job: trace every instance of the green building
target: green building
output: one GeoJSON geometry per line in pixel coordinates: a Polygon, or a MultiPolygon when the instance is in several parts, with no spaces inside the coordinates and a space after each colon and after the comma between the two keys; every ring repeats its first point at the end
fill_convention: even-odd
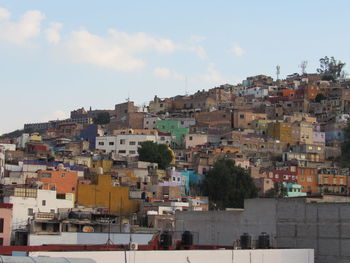
{"type": "Polygon", "coordinates": [[[183,147],[185,135],[189,133],[189,129],[180,127],[180,121],[178,120],[160,120],[156,121],[156,127],[158,131],[163,132],[171,133],[172,137],[172,148],[179,148],[183,147]]]}

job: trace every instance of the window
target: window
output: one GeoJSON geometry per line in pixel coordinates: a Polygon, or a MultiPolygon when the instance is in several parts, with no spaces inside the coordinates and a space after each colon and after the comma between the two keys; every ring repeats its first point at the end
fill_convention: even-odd
{"type": "Polygon", "coordinates": [[[334,178],[333,181],[334,184],[337,184],[337,178],[334,178]]]}
{"type": "Polygon", "coordinates": [[[135,141],[131,141],[130,140],[129,145],[136,145],[136,142],[135,141]]]}
{"type": "Polygon", "coordinates": [[[300,177],[300,181],[303,182],[305,181],[305,178],[304,177],[300,177]]]}
{"type": "Polygon", "coordinates": [[[4,225],[4,218],[0,218],[0,233],[3,233],[4,225]]]}
{"type": "Polygon", "coordinates": [[[180,178],[178,176],[177,181],[180,182],[180,178]]]}
{"type": "Polygon", "coordinates": [[[160,140],[163,141],[165,141],[165,137],[163,136],[161,136],[160,140]]]}
{"type": "Polygon", "coordinates": [[[114,142],[109,142],[109,145],[112,146],[114,145],[114,142]]]}
{"type": "Polygon", "coordinates": [[[42,200],[42,206],[46,206],[46,200],[42,200]]]}
{"type": "Polygon", "coordinates": [[[33,216],[34,215],[33,208],[28,208],[28,216],[33,216]]]}
{"type": "Polygon", "coordinates": [[[312,176],[307,176],[307,182],[312,182],[312,176]]]}
{"type": "Polygon", "coordinates": [[[104,142],[99,142],[98,145],[103,146],[104,146],[104,142]]]}
{"type": "Polygon", "coordinates": [[[339,182],[340,181],[339,183],[342,185],[344,184],[344,178],[340,178],[339,182]]]}
{"type": "Polygon", "coordinates": [[[130,149],[129,154],[136,154],[136,151],[132,150],[131,151],[130,149]]]}
{"type": "Polygon", "coordinates": [[[243,119],[244,119],[244,114],[240,114],[240,118],[243,119]]]}
{"type": "Polygon", "coordinates": [[[50,209],[50,213],[55,213],[55,209],[50,209]]]}
{"type": "Polygon", "coordinates": [[[125,139],[120,139],[120,143],[121,145],[125,144],[125,139]]]}
{"type": "Polygon", "coordinates": [[[191,136],[189,136],[189,140],[191,140],[192,142],[193,138],[192,136],[191,136]]]}
{"type": "Polygon", "coordinates": [[[0,246],[3,246],[3,238],[0,238],[0,246]]]}
{"type": "Polygon", "coordinates": [[[142,146],[142,142],[138,142],[139,147],[141,144],[142,146]]]}
{"type": "Polygon", "coordinates": [[[125,154],[126,152],[126,150],[119,150],[118,153],[122,153],[125,154]]]}
{"type": "Polygon", "coordinates": [[[324,177],[324,183],[327,184],[329,183],[329,178],[328,177],[324,177]]]}
{"type": "Polygon", "coordinates": [[[312,170],[314,169],[310,170],[310,174],[314,175],[312,174],[314,174],[314,170],[312,170]]]}

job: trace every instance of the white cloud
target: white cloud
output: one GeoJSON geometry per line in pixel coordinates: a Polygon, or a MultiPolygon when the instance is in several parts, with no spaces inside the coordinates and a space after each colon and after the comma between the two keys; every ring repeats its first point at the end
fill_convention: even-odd
{"type": "Polygon", "coordinates": [[[204,48],[202,46],[198,45],[196,46],[195,46],[188,48],[188,50],[194,52],[198,57],[202,59],[206,59],[208,57],[206,52],[204,48]]]}
{"type": "Polygon", "coordinates": [[[159,77],[165,79],[185,80],[185,76],[169,69],[167,68],[161,67],[157,67],[155,68],[154,68],[153,72],[156,77],[159,77]]]}
{"type": "Polygon", "coordinates": [[[50,22],[50,27],[45,31],[46,35],[47,41],[52,44],[56,44],[60,41],[61,37],[59,31],[61,30],[62,26],[62,24],[61,23],[53,22],[51,24],[50,22]]]}
{"type": "MultiPolygon", "coordinates": [[[[14,44],[21,45],[26,44],[28,40],[39,35],[41,30],[41,22],[44,18],[44,15],[39,11],[35,10],[31,10],[24,13],[24,14],[18,22],[13,22],[7,20],[0,22],[0,40],[4,40],[14,44]]],[[[2,18],[3,17],[8,19],[10,14],[3,10],[2,18]]]]}
{"type": "Polygon", "coordinates": [[[138,54],[151,51],[162,53],[172,53],[178,48],[171,40],[153,37],[144,33],[130,34],[110,29],[107,37],[102,37],[91,33],[86,30],[73,31],[70,36],[68,41],[63,44],[70,57],[76,62],[87,63],[106,68],[122,71],[132,71],[144,67],[145,63],[142,59],[137,57],[138,54]]]}
{"type": "Polygon", "coordinates": [[[202,75],[200,75],[200,79],[205,80],[203,81],[208,82],[214,84],[221,84],[225,82],[223,77],[222,76],[217,70],[214,65],[215,64],[209,64],[207,69],[207,73],[202,75]]]}
{"type": "Polygon", "coordinates": [[[167,79],[171,76],[171,73],[169,69],[165,68],[158,67],[153,69],[155,70],[153,71],[155,76],[162,78],[167,79]]]}
{"type": "Polygon", "coordinates": [[[0,20],[7,20],[11,17],[11,13],[5,8],[0,8],[0,20]]]}
{"type": "Polygon", "coordinates": [[[246,52],[239,44],[235,44],[231,47],[230,52],[236,55],[237,56],[241,56],[245,54],[246,52]]]}

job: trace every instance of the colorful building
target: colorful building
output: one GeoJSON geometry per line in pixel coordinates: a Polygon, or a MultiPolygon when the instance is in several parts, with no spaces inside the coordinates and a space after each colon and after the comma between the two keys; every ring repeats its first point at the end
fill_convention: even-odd
{"type": "Polygon", "coordinates": [[[129,199],[129,191],[128,187],[113,186],[112,179],[110,175],[95,175],[92,180],[92,184],[88,185],[84,184],[78,184],[77,203],[80,205],[91,207],[104,207],[109,209],[111,213],[118,214],[126,215],[132,213],[137,212],[138,208],[138,203],[135,201],[129,199]]]}
{"type": "Polygon", "coordinates": [[[10,204],[0,203],[0,246],[8,246],[10,245],[12,222],[12,212],[13,204],[10,204]]]}
{"type": "Polygon", "coordinates": [[[280,141],[280,142],[292,144],[294,143],[294,141],[292,137],[292,124],[288,122],[271,122],[273,123],[268,123],[268,136],[275,139],[280,141]]]}
{"type": "Polygon", "coordinates": [[[185,135],[189,133],[189,128],[181,128],[179,120],[159,120],[157,121],[156,122],[156,126],[158,131],[171,133],[172,137],[172,146],[176,148],[183,145],[183,140],[185,135]]]}
{"type": "Polygon", "coordinates": [[[305,167],[298,167],[297,170],[297,183],[302,186],[302,191],[310,194],[319,193],[318,180],[318,170],[317,168],[305,167]]]}
{"type": "Polygon", "coordinates": [[[76,171],[71,171],[66,169],[59,166],[57,170],[41,170],[38,172],[38,176],[39,177],[34,180],[41,182],[42,185],[40,187],[45,190],[55,190],[59,194],[64,194],[71,193],[75,195],[76,194],[78,177],[78,172],[76,171]]]}

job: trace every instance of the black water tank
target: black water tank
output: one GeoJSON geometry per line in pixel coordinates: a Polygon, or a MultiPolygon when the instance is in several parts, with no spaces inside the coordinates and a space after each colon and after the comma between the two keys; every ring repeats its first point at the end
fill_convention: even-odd
{"type": "Polygon", "coordinates": [[[258,248],[261,249],[266,249],[270,248],[270,241],[269,236],[266,232],[262,232],[260,236],[259,234],[258,241],[258,248]]]}
{"type": "Polygon", "coordinates": [[[241,248],[244,249],[251,249],[252,246],[250,245],[252,244],[251,240],[251,236],[247,233],[242,233],[244,234],[240,236],[240,240],[241,248]]]}
{"type": "Polygon", "coordinates": [[[193,234],[189,231],[184,231],[182,235],[182,240],[181,244],[184,246],[192,246],[193,244],[193,234]]]}
{"type": "Polygon", "coordinates": [[[170,247],[172,244],[172,234],[170,232],[166,231],[164,231],[160,236],[160,246],[163,247],[170,247]]]}

